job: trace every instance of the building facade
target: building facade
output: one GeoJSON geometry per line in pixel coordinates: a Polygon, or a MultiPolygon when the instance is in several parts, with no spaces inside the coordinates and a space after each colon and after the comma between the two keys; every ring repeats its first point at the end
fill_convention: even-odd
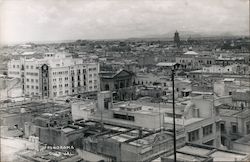
{"type": "Polygon", "coordinates": [[[86,92],[95,91],[99,91],[99,75],[98,77],[99,69],[99,65],[97,62],[85,63],[82,59],[78,58],[72,58],[71,56],[64,53],[46,53],[43,59],[26,59],[22,58],[18,60],[11,60],[8,64],[8,76],[13,77],[20,78],[22,83],[22,88],[25,95],[32,96],[39,96],[43,98],[51,98],[61,96],[72,95],[86,92]]]}

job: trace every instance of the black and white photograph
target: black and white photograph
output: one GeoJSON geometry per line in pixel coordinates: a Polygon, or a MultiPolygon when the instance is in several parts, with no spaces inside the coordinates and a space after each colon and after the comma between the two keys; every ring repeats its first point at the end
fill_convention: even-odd
{"type": "Polygon", "coordinates": [[[0,162],[195,162],[250,162],[250,0],[0,0],[0,162]]]}

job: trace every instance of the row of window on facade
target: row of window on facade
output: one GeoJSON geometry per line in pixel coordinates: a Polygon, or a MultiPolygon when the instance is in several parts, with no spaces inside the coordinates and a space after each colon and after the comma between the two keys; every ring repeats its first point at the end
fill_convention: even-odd
{"type": "MultiPolygon", "coordinates": [[[[155,85],[159,83],[160,84],[162,84],[161,82],[157,82],[156,80],[156,82],[148,81],[137,81],[138,86],[139,85],[142,84],[140,85],[149,84],[155,85]]],[[[164,88],[165,87],[167,86],[167,83],[163,83],[164,88]]]]}
{"type": "Polygon", "coordinates": [[[38,73],[28,72],[26,72],[26,75],[34,76],[38,76],[38,73]]]}
{"type": "MultiPolygon", "coordinates": [[[[38,69],[40,67],[31,65],[30,66],[28,65],[25,66],[27,70],[28,69],[36,69],[34,68],[38,69]]],[[[23,68],[24,70],[24,65],[19,66],[21,65],[14,65],[11,67],[19,69],[21,66],[22,68],[22,70],[23,68]]]]}
{"type": "Polygon", "coordinates": [[[21,74],[19,72],[15,71],[9,71],[9,74],[14,74],[16,75],[21,74]]]}
{"type": "MultiPolygon", "coordinates": [[[[200,139],[200,133],[199,135],[200,129],[196,129],[198,130],[195,130],[191,132],[188,133],[188,138],[189,142],[196,141],[200,139]]],[[[207,136],[213,133],[213,124],[209,125],[208,125],[202,128],[203,132],[203,136],[207,136]]]]}
{"type": "MultiPolygon", "coordinates": [[[[75,70],[71,70],[71,75],[74,75],[75,74],[75,70]]],[[[81,73],[81,69],[78,69],[77,72],[77,74],[80,74],[81,73]]],[[[86,73],[86,69],[82,69],[82,73],[85,74],[86,73]]]]}
{"type": "MultiPolygon", "coordinates": [[[[231,122],[231,128],[230,133],[234,133],[232,134],[238,133],[238,124],[235,122],[231,122]]],[[[220,125],[221,131],[221,132],[226,133],[227,131],[225,126],[225,122],[223,120],[220,125]]],[[[246,122],[246,134],[250,134],[250,121],[248,122],[246,122]]]]}
{"type": "MultiPolygon", "coordinates": [[[[65,83],[64,87],[68,87],[70,85],[66,83],[66,85],[65,83]]],[[[56,89],[57,87],[57,85],[53,85],[53,89],[56,89]]],[[[62,84],[59,84],[59,88],[62,88],[63,86],[62,84]]],[[[81,84],[79,81],[77,85],[78,85],[79,88],[81,85],[81,84]]],[[[75,85],[76,84],[72,83],[72,87],[75,87],[75,85]]],[[[83,86],[86,86],[86,82],[84,82],[83,86]]],[[[95,81],[95,85],[97,83],[96,79],[95,81]]],[[[92,82],[93,81],[89,82],[92,83],[92,82]]],[[[95,86],[96,88],[98,87],[96,86],[95,86]]]]}
{"type": "MultiPolygon", "coordinates": [[[[68,95],[69,93],[69,91],[67,90],[65,90],[65,95],[68,95]]],[[[56,97],[57,96],[57,92],[53,92],[53,96],[56,97]]],[[[59,94],[60,96],[63,95],[63,91],[59,91],[59,94]]]]}
{"type": "Polygon", "coordinates": [[[98,69],[95,67],[93,68],[89,68],[89,71],[96,71],[98,69]]]}
{"type": "Polygon", "coordinates": [[[28,90],[29,88],[33,89],[39,89],[39,87],[38,86],[28,85],[26,86],[28,90]]]}
{"type": "MultiPolygon", "coordinates": [[[[57,87],[57,85],[53,85],[53,89],[56,89],[57,87]]],[[[62,88],[63,87],[62,84],[59,84],[59,88],[62,88]]],[[[68,84],[63,85],[66,87],[68,87],[68,84]]]]}
{"type": "Polygon", "coordinates": [[[34,82],[38,83],[38,79],[31,79],[27,78],[26,81],[29,82],[33,83],[34,82]]]}
{"type": "Polygon", "coordinates": [[[54,77],[56,75],[68,74],[68,71],[61,71],[59,72],[53,72],[54,77]]]}

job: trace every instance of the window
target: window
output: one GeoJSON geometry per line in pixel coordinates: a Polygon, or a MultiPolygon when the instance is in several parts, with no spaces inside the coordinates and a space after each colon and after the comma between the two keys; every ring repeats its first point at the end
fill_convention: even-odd
{"type": "Polygon", "coordinates": [[[237,123],[231,123],[232,128],[231,126],[232,129],[232,133],[237,133],[238,131],[238,127],[237,123]]]}
{"type": "Polygon", "coordinates": [[[29,88],[29,85],[27,85],[27,88],[29,88]]]}
{"type": "Polygon", "coordinates": [[[36,83],[38,83],[38,79],[36,79],[36,83]]]}
{"type": "Polygon", "coordinates": [[[57,92],[55,92],[53,94],[55,98],[57,96],[57,92]]]}
{"type": "Polygon", "coordinates": [[[31,89],[34,89],[34,86],[32,84],[31,89]]]}
{"type": "Polygon", "coordinates": [[[119,119],[132,121],[136,121],[135,120],[134,116],[129,115],[125,115],[119,114],[114,113],[113,116],[114,118],[119,119]]]}
{"type": "Polygon", "coordinates": [[[68,77],[65,77],[65,80],[68,80],[68,77]]]}
{"type": "Polygon", "coordinates": [[[36,86],[36,89],[38,89],[38,86],[36,86]]]}
{"type": "Polygon", "coordinates": [[[65,84],[65,87],[68,87],[68,84],[65,84]]]}
{"type": "Polygon", "coordinates": [[[198,129],[196,130],[195,130],[191,132],[188,133],[188,136],[189,142],[195,141],[199,139],[199,129],[198,129]]]}
{"type": "Polygon", "coordinates": [[[229,95],[232,95],[232,92],[229,92],[229,95]]]}
{"type": "Polygon", "coordinates": [[[26,79],[27,82],[29,82],[29,79],[26,79]]]}
{"type": "Polygon", "coordinates": [[[221,122],[223,123],[220,123],[220,126],[221,132],[225,132],[226,131],[225,128],[225,122],[221,122]]]}
{"type": "Polygon", "coordinates": [[[32,64],[31,67],[32,70],[34,68],[32,64]]]}
{"type": "Polygon", "coordinates": [[[109,85],[107,83],[105,86],[105,90],[108,91],[109,89],[109,85]]]}
{"type": "Polygon", "coordinates": [[[31,82],[34,82],[34,79],[31,79],[31,82]]]}
{"type": "Polygon", "coordinates": [[[89,77],[92,77],[92,74],[89,74],[89,77]]]}
{"type": "Polygon", "coordinates": [[[203,136],[206,136],[212,134],[213,130],[213,124],[203,127],[203,136]]]}
{"type": "Polygon", "coordinates": [[[250,122],[249,120],[246,124],[246,134],[250,134],[250,122]]]}

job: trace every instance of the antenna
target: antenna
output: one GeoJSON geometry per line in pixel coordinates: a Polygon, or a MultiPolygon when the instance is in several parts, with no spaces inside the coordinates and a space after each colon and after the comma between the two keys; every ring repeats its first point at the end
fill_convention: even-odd
{"type": "Polygon", "coordinates": [[[174,78],[175,72],[173,68],[172,70],[172,97],[173,111],[173,128],[174,140],[173,138],[174,144],[174,162],[176,162],[176,135],[175,120],[175,98],[174,83],[174,78]]]}

